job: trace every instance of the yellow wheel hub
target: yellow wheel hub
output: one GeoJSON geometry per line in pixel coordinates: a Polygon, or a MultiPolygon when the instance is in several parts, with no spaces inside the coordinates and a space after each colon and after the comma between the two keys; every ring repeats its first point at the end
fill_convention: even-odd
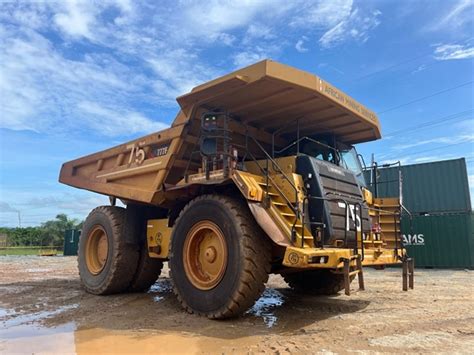
{"type": "Polygon", "coordinates": [[[215,223],[205,220],[195,224],[188,233],[185,240],[183,251],[184,268],[189,281],[197,288],[203,290],[209,290],[215,287],[221,280],[226,270],[228,253],[224,235],[219,227],[215,223]]]}
{"type": "Polygon", "coordinates": [[[86,244],[85,253],[85,258],[87,267],[90,273],[96,275],[100,273],[104,268],[107,260],[108,254],[108,240],[106,232],[102,226],[96,225],[89,234],[86,244]]]}

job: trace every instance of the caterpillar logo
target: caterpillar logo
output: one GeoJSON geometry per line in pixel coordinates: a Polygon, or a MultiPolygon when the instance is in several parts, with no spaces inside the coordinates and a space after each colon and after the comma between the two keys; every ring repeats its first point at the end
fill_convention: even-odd
{"type": "Polygon", "coordinates": [[[425,245],[425,238],[424,234],[403,234],[402,236],[404,244],[407,245],[425,245]]]}

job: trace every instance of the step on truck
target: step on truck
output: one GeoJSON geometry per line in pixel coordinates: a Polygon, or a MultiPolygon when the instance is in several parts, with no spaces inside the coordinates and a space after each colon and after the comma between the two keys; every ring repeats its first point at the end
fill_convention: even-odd
{"type": "Polygon", "coordinates": [[[86,218],[79,243],[78,262],[82,285],[90,293],[101,295],[117,293],[147,291],[159,276],[164,262],[168,261],[174,292],[183,308],[190,312],[216,319],[234,317],[247,311],[263,293],[269,273],[280,273],[294,292],[330,295],[344,290],[349,295],[351,281],[358,275],[359,287],[364,289],[362,266],[382,267],[389,264],[405,263],[406,275],[413,275],[413,268],[401,243],[400,232],[401,203],[399,197],[379,199],[373,197],[367,187],[358,155],[353,145],[381,138],[378,118],[373,112],[317,76],[270,60],[265,60],[198,86],[176,100],[181,108],[170,127],[124,144],[68,162],[62,165],[59,179],[61,183],[109,196],[110,205],[97,207],[86,218]],[[116,206],[117,198],[125,207],[116,206]]]}

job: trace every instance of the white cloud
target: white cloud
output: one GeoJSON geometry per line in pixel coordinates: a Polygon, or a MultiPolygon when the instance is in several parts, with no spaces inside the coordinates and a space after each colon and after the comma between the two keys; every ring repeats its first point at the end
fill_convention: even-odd
{"type": "Polygon", "coordinates": [[[248,28],[244,37],[243,42],[245,44],[249,43],[254,40],[270,40],[275,38],[276,36],[273,30],[270,26],[268,26],[261,24],[256,24],[252,23],[248,28]]]}
{"type": "Polygon", "coordinates": [[[422,71],[426,70],[427,66],[424,64],[420,65],[416,68],[416,69],[411,72],[411,74],[415,74],[422,71]]]}
{"type": "Polygon", "coordinates": [[[438,60],[446,60],[465,59],[474,58],[474,47],[469,45],[449,44],[443,44],[437,46],[434,51],[434,58],[438,60]]]}
{"type": "Polygon", "coordinates": [[[251,51],[247,52],[241,52],[235,55],[233,59],[233,62],[236,67],[244,67],[251,64],[265,59],[266,57],[264,54],[260,53],[261,54],[251,51]]]}
{"type": "Polygon", "coordinates": [[[380,23],[379,19],[381,12],[377,10],[374,11],[369,14],[362,14],[358,8],[355,8],[350,14],[333,27],[323,34],[323,35],[319,40],[320,45],[324,48],[330,48],[350,39],[363,43],[368,40],[370,31],[376,28],[380,23]]]}
{"type": "MultiPolygon", "coordinates": [[[[87,55],[81,60],[66,59],[55,48],[52,43],[38,33],[27,30],[15,33],[11,29],[7,29],[2,37],[0,54],[4,61],[0,79],[0,87],[4,104],[0,105],[1,127],[16,130],[29,130],[52,133],[73,128],[90,129],[101,135],[104,131],[98,129],[89,117],[84,115],[84,111],[76,110],[79,102],[100,100],[105,107],[115,107],[116,112],[126,112],[124,105],[129,99],[139,95],[147,86],[151,86],[150,81],[108,56],[94,55],[87,55]]],[[[123,133],[146,132],[147,124],[140,131],[133,126],[127,127],[127,122],[134,123],[136,119],[123,121],[123,133]]]]}
{"type": "Polygon", "coordinates": [[[296,18],[291,23],[292,25],[298,27],[313,27],[315,26],[321,29],[326,30],[332,28],[348,18],[352,12],[353,4],[353,0],[334,0],[332,1],[316,1],[304,3],[301,10],[296,18]]]}
{"type": "Polygon", "coordinates": [[[62,213],[67,214],[69,218],[75,218],[79,220],[84,220],[91,210],[97,206],[109,204],[108,197],[84,191],[74,190],[70,190],[67,192],[58,192],[54,194],[46,192],[33,192],[23,193],[14,192],[13,196],[17,199],[21,199],[24,201],[16,204],[18,208],[14,208],[6,214],[2,208],[5,203],[0,202],[0,226],[13,227],[17,227],[19,222],[17,213],[20,212],[21,223],[22,227],[39,225],[49,220],[54,219],[57,214],[62,213]]]}
{"type": "Polygon", "coordinates": [[[265,59],[273,58],[279,55],[281,48],[279,45],[267,44],[269,45],[255,45],[241,50],[237,53],[232,56],[234,66],[240,68],[252,64],[265,59]]]}
{"type": "Polygon", "coordinates": [[[412,143],[397,144],[392,146],[393,149],[398,150],[403,150],[420,146],[430,144],[445,144],[449,145],[467,142],[474,142],[474,134],[466,134],[466,135],[439,137],[430,139],[422,140],[418,140],[412,143]]]}
{"type": "MultiPolygon", "coordinates": [[[[31,197],[23,204],[38,214],[40,210],[49,209],[52,207],[59,211],[63,211],[68,214],[72,214],[76,217],[83,218],[94,208],[100,205],[109,204],[107,197],[85,192],[68,192],[66,193],[62,193],[51,195],[46,194],[36,195],[30,195],[31,197]]],[[[28,218],[28,211],[25,210],[22,214],[23,215],[28,218]]]]}
{"type": "Polygon", "coordinates": [[[225,33],[220,33],[217,37],[217,41],[227,46],[230,46],[235,42],[236,38],[235,36],[225,33]]]}
{"type": "Polygon", "coordinates": [[[177,34],[182,34],[194,37],[198,36],[204,39],[215,40],[220,33],[246,26],[256,19],[257,15],[267,14],[271,13],[276,14],[282,1],[278,0],[272,1],[254,1],[250,0],[232,1],[227,1],[212,0],[204,2],[187,2],[182,8],[182,10],[176,20],[180,27],[177,34]],[[203,38],[200,36],[207,36],[203,38]]]}
{"type": "Polygon", "coordinates": [[[454,4],[450,9],[446,11],[440,19],[433,25],[433,29],[439,30],[443,28],[457,29],[467,24],[473,20],[473,12],[474,2],[471,0],[460,0],[456,1],[451,1],[446,3],[450,4],[454,4]]]}
{"type": "Polygon", "coordinates": [[[421,32],[439,32],[445,36],[447,35],[458,40],[472,37],[472,30],[474,23],[474,1],[470,0],[452,0],[448,1],[440,1],[426,8],[431,20],[424,25],[420,26],[421,32]],[[430,13],[434,8],[435,12],[430,13]]]}
{"type": "Polygon", "coordinates": [[[212,69],[200,63],[198,58],[195,54],[184,49],[171,50],[158,56],[153,56],[147,59],[148,64],[153,70],[156,75],[156,79],[153,85],[158,94],[173,101],[176,97],[188,92],[195,86],[218,76],[217,70],[212,69]]]}
{"type": "MultiPolygon", "coordinates": [[[[110,131],[99,129],[100,115],[90,115],[84,108],[84,102],[124,115],[123,122],[148,122],[154,109],[176,107],[175,97],[185,93],[194,86],[222,74],[235,66],[240,67],[268,58],[277,58],[285,47],[293,46],[302,53],[308,48],[304,45],[314,37],[325,33],[319,42],[326,47],[334,46],[346,40],[364,41],[373,25],[374,14],[355,9],[351,0],[323,1],[244,0],[199,2],[193,1],[175,2],[173,6],[159,2],[141,4],[128,0],[110,0],[98,2],[76,0],[60,2],[1,3],[0,20],[0,55],[2,59],[0,74],[0,88],[3,100],[0,110],[1,119],[0,127],[17,130],[30,130],[38,132],[81,131],[92,129],[97,134],[110,134],[122,132],[138,132],[136,128],[110,131]],[[212,43],[226,46],[227,55],[204,58],[202,54],[212,43]],[[348,33],[338,33],[340,28],[347,29],[348,33]],[[309,34],[302,37],[302,29],[309,34]],[[133,110],[137,115],[129,116],[133,110]]],[[[144,124],[142,132],[146,132],[148,124],[144,124]]]]}
{"type": "Polygon", "coordinates": [[[221,33],[228,33],[240,28],[247,28],[242,41],[243,45],[256,44],[263,46],[262,41],[274,41],[275,46],[288,32],[304,30],[320,36],[320,45],[330,48],[347,40],[355,40],[364,43],[369,37],[369,32],[375,28],[380,23],[378,10],[368,11],[355,7],[352,0],[334,0],[330,1],[316,0],[311,1],[297,0],[287,2],[280,0],[261,0],[257,1],[245,0],[232,1],[212,0],[204,3],[191,1],[185,3],[181,11],[175,11],[168,23],[162,24],[168,28],[172,28],[173,36],[183,41],[196,41],[196,37],[202,42],[208,41],[212,42],[217,41],[221,33]]]}
{"type": "Polygon", "coordinates": [[[166,128],[168,125],[150,119],[137,112],[130,111],[128,110],[117,112],[109,108],[105,108],[94,102],[83,101],[78,104],[78,109],[85,113],[86,123],[93,129],[100,132],[105,135],[110,136],[116,136],[157,131],[166,128]]]}
{"type": "Polygon", "coordinates": [[[60,11],[54,15],[54,21],[61,31],[68,35],[75,37],[84,37],[91,40],[94,38],[93,32],[91,28],[94,25],[96,13],[95,14],[96,9],[92,2],[77,0],[70,0],[56,4],[61,6],[60,11]]]}
{"type": "Polygon", "coordinates": [[[303,36],[303,38],[299,39],[295,45],[295,48],[298,52],[303,53],[308,52],[308,47],[307,49],[304,45],[307,38],[306,36],[303,36]]]}
{"type": "Polygon", "coordinates": [[[403,150],[420,146],[424,145],[437,143],[440,144],[446,144],[450,143],[452,138],[450,137],[440,137],[436,138],[423,140],[415,140],[415,142],[411,143],[406,143],[393,145],[393,149],[398,150],[403,150]]]}

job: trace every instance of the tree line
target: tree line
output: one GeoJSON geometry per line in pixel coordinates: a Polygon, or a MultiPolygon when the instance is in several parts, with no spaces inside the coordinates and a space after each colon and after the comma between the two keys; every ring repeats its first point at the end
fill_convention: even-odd
{"type": "Polygon", "coordinates": [[[0,234],[7,234],[7,246],[62,246],[64,242],[64,235],[66,230],[71,229],[82,229],[83,221],[79,221],[76,219],[69,219],[66,214],[58,214],[54,220],[47,221],[36,227],[12,228],[0,227],[0,234]]]}

